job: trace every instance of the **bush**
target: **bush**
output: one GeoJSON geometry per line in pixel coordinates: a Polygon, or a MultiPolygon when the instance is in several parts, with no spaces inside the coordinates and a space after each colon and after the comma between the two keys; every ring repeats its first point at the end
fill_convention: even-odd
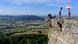
{"type": "Polygon", "coordinates": [[[24,35],[14,36],[10,36],[6,38],[2,39],[0,39],[0,43],[3,44],[48,44],[48,39],[47,35],[38,34],[38,35],[31,34],[28,34],[24,35]]]}

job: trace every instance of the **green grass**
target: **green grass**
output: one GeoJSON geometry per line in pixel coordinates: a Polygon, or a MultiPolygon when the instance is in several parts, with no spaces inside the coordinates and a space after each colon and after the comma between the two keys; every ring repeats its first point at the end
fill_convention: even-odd
{"type": "MultiPolygon", "coordinates": [[[[44,23],[36,23],[38,24],[34,24],[28,27],[24,26],[17,27],[10,29],[1,29],[0,34],[1,37],[7,36],[6,37],[16,33],[22,33],[31,31],[33,29],[48,29],[49,27],[44,23]]],[[[22,21],[21,20],[21,22],[22,22],[22,21]]],[[[18,24],[19,24],[19,23],[18,22],[18,24]]]]}
{"type": "Polygon", "coordinates": [[[44,23],[41,24],[36,26],[31,26],[28,28],[34,28],[39,29],[37,28],[42,29],[49,29],[49,27],[44,23]]]}

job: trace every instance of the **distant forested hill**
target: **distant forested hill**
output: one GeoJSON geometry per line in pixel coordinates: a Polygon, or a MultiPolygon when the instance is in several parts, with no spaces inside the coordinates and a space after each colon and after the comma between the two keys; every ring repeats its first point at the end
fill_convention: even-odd
{"type": "Polygon", "coordinates": [[[16,16],[6,15],[1,15],[0,18],[2,20],[44,20],[44,18],[39,16],[31,15],[20,15],[16,16]]]}

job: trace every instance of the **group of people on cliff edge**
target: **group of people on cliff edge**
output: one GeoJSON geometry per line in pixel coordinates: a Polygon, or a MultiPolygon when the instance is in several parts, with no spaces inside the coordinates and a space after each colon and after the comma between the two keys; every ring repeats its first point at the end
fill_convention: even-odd
{"type": "MultiPolygon", "coordinates": [[[[62,10],[62,8],[60,8],[59,15],[61,17],[57,18],[57,23],[60,28],[61,30],[62,28],[62,26],[64,22],[61,12],[62,10]]],[[[52,28],[53,27],[52,24],[52,19],[55,19],[57,17],[55,16],[50,15],[52,14],[48,14],[47,21],[47,22],[50,28],[51,27],[52,28]]]]}

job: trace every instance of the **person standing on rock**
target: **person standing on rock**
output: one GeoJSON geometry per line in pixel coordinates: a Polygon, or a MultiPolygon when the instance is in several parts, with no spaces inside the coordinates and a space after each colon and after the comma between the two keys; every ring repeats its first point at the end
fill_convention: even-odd
{"type": "Polygon", "coordinates": [[[71,15],[70,11],[70,8],[68,8],[68,15],[70,19],[70,13],[71,15]]]}
{"type": "Polygon", "coordinates": [[[61,12],[63,8],[61,7],[59,12],[59,16],[62,17],[62,16],[61,12]]]}
{"type": "Polygon", "coordinates": [[[62,17],[61,12],[63,8],[60,8],[59,14],[60,18],[58,18],[57,23],[59,26],[62,32],[62,26],[64,22],[64,19],[62,17]]]}

